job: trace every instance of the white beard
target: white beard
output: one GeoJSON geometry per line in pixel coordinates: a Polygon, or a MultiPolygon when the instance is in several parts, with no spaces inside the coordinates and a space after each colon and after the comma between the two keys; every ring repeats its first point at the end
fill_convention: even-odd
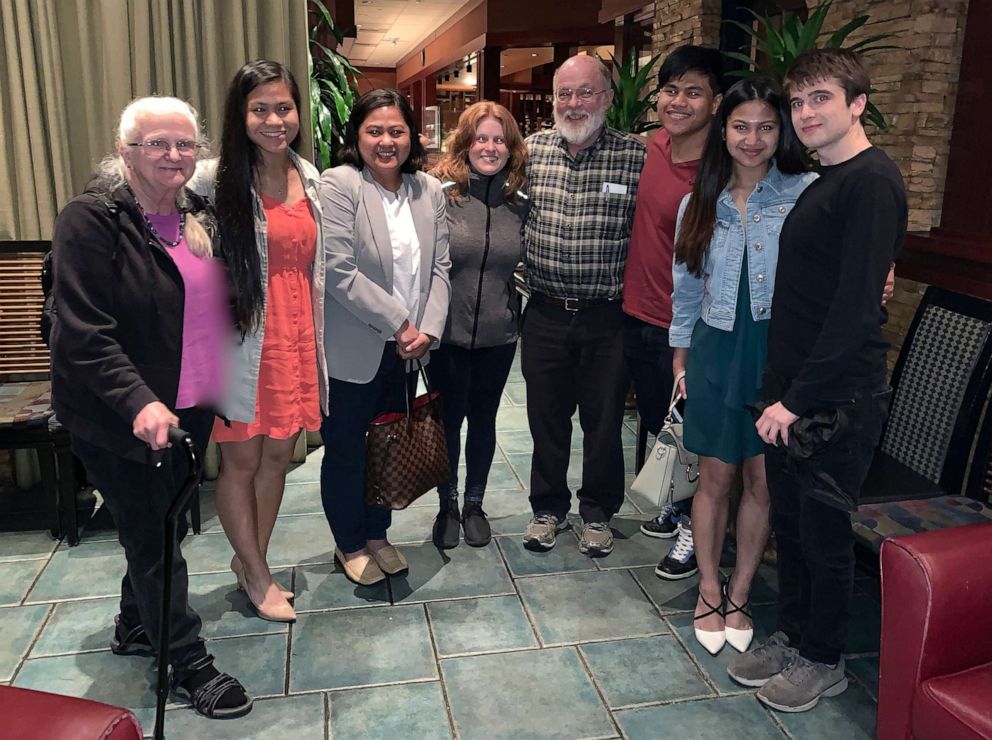
{"type": "Polygon", "coordinates": [[[554,113],[554,118],[559,132],[566,141],[572,144],[579,144],[588,140],[604,125],[606,116],[606,109],[603,108],[595,112],[589,112],[585,118],[571,119],[564,115],[560,115],[556,109],[554,113]]]}

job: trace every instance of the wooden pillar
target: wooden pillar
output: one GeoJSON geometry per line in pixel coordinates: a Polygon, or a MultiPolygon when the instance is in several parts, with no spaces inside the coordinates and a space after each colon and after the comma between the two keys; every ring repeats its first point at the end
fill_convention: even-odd
{"type": "Polygon", "coordinates": [[[478,61],[479,68],[478,75],[479,100],[486,100],[499,102],[501,85],[500,84],[500,59],[502,47],[496,46],[486,46],[480,51],[478,61]]]}

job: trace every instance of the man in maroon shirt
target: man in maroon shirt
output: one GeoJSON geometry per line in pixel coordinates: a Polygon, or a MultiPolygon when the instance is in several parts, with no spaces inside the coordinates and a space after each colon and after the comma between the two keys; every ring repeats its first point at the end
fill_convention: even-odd
{"type": "MultiPolygon", "coordinates": [[[[672,269],[677,213],[682,198],[691,191],[713,117],[722,99],[722,57],[717,49],[688,45],[674,50],[664,61],[658,75],[662,87],[656,110],[664,127],[651,137],[641,179],[645,186],[638,188],[624,279],[623,308],[625,313],[624,354],[634,383],[641,422],[653,436],[660,432],[673,386],[672,354],[667,337],[672,318],[672,269]]],[[[640,530],[650,537],[680,538],[654,571],[660,577],[672,580],[690,577],[697,571],[691,532],[691,500],[663,510],[656,519],[644,523],[640,530]]]]}

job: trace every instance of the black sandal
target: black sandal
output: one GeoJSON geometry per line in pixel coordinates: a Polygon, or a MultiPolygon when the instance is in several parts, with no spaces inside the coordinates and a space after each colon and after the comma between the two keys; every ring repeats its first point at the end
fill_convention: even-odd
{"type": "Polygon", "coordinates": [[[152,657],[156,654],[142,624],[130,629],[125,626],[118,615],[115,619],[115,632],[110,644],[111,650],[115,655],[152,657]]]}
{"type": "Polygon", "coordinates": [[[253,700],[239,681],[230,675],[218,671],[211,663],[181,681],[174,684],[173,691],[177,697],[191,704],[196,712],[209,719],[231,719],[240,717],[249,713],[253,706],[253,700]]]}

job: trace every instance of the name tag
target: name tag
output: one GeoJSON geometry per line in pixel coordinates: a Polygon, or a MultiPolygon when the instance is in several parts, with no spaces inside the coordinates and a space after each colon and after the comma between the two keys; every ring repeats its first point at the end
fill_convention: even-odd
{"type": "Polygon", "coordinates": [[[626,185],[615,183],[603,182],[601,193],[612,194],[627,194],[628,190],[626,185]]]}

